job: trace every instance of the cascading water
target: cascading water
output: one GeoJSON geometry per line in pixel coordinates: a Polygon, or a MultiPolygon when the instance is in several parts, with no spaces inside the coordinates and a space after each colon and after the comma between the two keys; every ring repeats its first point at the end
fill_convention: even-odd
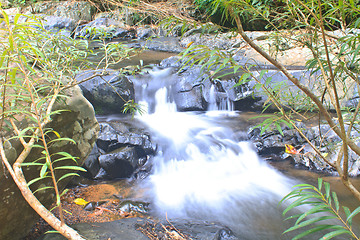
{"type": "Polygon", "coordinates": [[[219,115],[207,115],[203,113],[176,112],[176,107],[173,101],[171,70],[154,70],[147,79],[135,81],[137,96],[141,96],[140,102],[146,105],[150,113],[137,117],[147,125],[152,133],[152,139],[158,146],[157,155],[152,159],[154,166],[152,175],[148,178],[146,183],[158,213],[164,217],[166,212],[169,218],[193,218],[219,222],[231,228],[239,239],[289,239],[281,235],[284,229],[281,211],[277,206],[280,199],[288,193],[294,183],[259,158],[249,142],[245,141],[244,135],[237,133],[221,122],[226,111],[219,115]]]}

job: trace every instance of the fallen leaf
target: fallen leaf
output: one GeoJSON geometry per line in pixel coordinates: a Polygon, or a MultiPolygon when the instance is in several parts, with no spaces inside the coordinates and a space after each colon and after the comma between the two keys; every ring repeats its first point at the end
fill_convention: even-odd
{"type": "Polygon", "coordinates": [[[298,150],[293,146],[289,144],[285,144],[285,152],[291,154],[301,154],[300,152],[302,151],[305,146],[303,146],[298,150]]]}
{"type": "Polygon", "coordinates": [[[84,206],[85,205],[89,203],[90,202],[88,202],[85,200],[81,198],[76,198],[73,202],[78,205],[84,206]]]}

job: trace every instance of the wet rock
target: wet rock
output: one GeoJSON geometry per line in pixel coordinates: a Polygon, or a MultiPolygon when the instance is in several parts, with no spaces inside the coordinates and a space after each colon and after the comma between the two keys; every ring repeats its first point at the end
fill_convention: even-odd
{"type": "Polygon", "coordinates": [[[156,51],[171,52],[177,53],[181,52],[184,48],[179,44],[179,42],[178,38],[174,37],[162,37],[158,38],[152,38],[152,39],[145,42],[141,43],[141,46],[147,49],[156,51]]]}
{"type": "Polygon", "coordinates": [[[89,178],[93,178],[99,173],[100,169],[100,165],[98,159],[100,155],[100,151],[96,144],[95,143],[94,147],[89,156],[85,161],[83,166],[87,171],[85,174],[85,176],[89,178]]]}
{"type": "Polygon", "coordinates": [[[98,149],[93,149],[93,154],[85,162],[84,167],[89,170],[88,177],[96,179],[104,179],[127,178],[135,174],[137,179],[144,175],[146,176],[150,170],[149,166],[145,166],[149,157],[155,152],[155,147],[150,140],[149,135],[139,128],[133,127],[121,122],[111,122],[109,123],[100,123],[100,132],[97,141],[98,149]]]}
{"type": "Polygon", "coordinates": [[[94,76],[103,73],[103,70],[90,70],[82,72],[76,76],[76,80],[80,83],[79,85],[84,95],[94,107],[97,114],[117,114],[122,113],[124,105],[128,100],[134,99],[134,90],[133,83],[125,76],[120,74],[120,72],[112,70],[108,70],[101,76],[94,76]],[[83,81],[88,78],[90,80],[83,81]]]}
{"type": "Polygon", "coordinates": [[[192,35],[184,37],[180,40],[180,45],[184,48],[186,48],[189,44],[204,45],[210,48],[211,49],[219,49],[226,50],[230,49],[240,41],[241,41],[239,38],[235,39],[229,34],[205,34],[197,33],[192,35]]]}
{"type": "Polygon", "coordinates": [[[105,152],[110,152],[122,147],[127,146],[134,146],[138,150],[137,154],[141,157],[154,153],[155,148],[150,140],[149,135],[140,129],[129,129],[125,124],[121,123],[116,123],[100,123],[100,132],[98,138],[97,143],[100,149],[101,149],[105,152]]]}
{"type": "Polygon", "coordinates": [[[149,209],[149,203],[139,201],[125,200],[120,203],[118,208],[122,211],[125,212],[130,213],[135,212],[145,214],[147,214],[149,209]]]}
{"type": "Polygon", "coordinates": [[[106,171],[106,176],[103,177],[106,179],[127,178],[131,176],[137,166],[138,162],[138,158],[134,147],[124,147],[113,152],[99,156],[99,161],[100,167],[106,171]]]}
{"type": "Polygon", "coordinates": [[[74,38],[98,39],[100,38],[102,39],[125,38],[130,39],[135,38],[135,33],[124,28],[124,25],[120,22],[110,18],[98,18],[93,21],[87,24],[79,26],[75,30],[74,38]]]}

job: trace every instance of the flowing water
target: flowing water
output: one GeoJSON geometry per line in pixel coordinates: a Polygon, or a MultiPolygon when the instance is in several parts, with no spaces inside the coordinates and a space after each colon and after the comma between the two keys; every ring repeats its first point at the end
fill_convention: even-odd
{"type": "Polygon", "coordinates": [[[250,142],[246,141],[246,132],[237,130],[242,129],[237,120],[239,113],[225,110],[228,105],[226,99],[222,102],[216,102],[214,96],[215,92],[213,88],[209,100],[213,99],[207,112],[177,112],[172,89],[174,82],[170,68],[162,70],[155,70],[145,77],[134,81],[137,99],[148,113],[136,117],[150,128],[152,140],[158,145],[157,154],[151,160],[154,166],[152,175],[143,184],[151,198],[156,211],[159,216],[167,216],[171,219],[178,218],[182,219],[189,218],[219,222],[229,227],[239,239],[258,239],[265,240],[290,239],[290,235],[282,235],[283,231],[290,226],[285,224],[281,214],[284,206],[278,206],[279,201],[288,193],[297,181],[285,176],[258,156],[250,142]]]}

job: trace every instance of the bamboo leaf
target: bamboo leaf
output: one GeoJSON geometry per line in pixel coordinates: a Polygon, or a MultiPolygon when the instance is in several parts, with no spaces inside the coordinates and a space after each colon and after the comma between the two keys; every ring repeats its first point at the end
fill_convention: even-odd
{"type": "Polygon", "coordinates": [[[40,171],[40,177],[45,177],[46,175],[46,171],[47,173],[48,166],[47,162],[45,163],[44,163],[40,171]]]}
{"type": "Polygon", "coordinates": [[[339,206],[340,208],[339,203],[337,196],[335,192],[332,192],[332,194],[335,206],[336,211],[339,212],[339,206]]]}
{"type": "Polygon", "coordinates": [[[75,173],[70,173],[66,174],[60,177],[57,181],[58,182],[59,182],[64,179],[68,177],[75,176],[79,176],[79,174],[75,173]]]}
{"type": "Polygon", "coordinates": [[[56,170],[68,170],[81,171],[86,172],[87,170],[81,167],[77,166],[61,166],[53,168],[56,170]]]}
{"type": "Polygon", "coordinates": [[[34,191],[33,194],[34,194],[40,191],[44,191],[48,189],[53,189],[55,188],[50,186],[46,186],[41,188],[40,188],[34,191]]]}
{"type": "Polygon", "coordinates": [[[321,231],[334,228],[334,226],[332,225],[318,225],[314,227],[301,233],[301,234],[296,235],[292,240],[297,240],[302,238],[308,235],[321,231]]]}
{"type": "Polygon", "coordinates": [[[360,211],[360,207],[356,208],[353,212],[350,212],[352,213],[348,215],[349,214],[345,214],[347,215],[347,217],[346,221],[349,222],[351,222],[353,217],[357,215],[360,211]]]}
{"type": "Polygon", "coordinates": [[[321,191],[323,183],[323,179],[322,178],[318,178],[318,187],[319,191],[321,191]]]}
{"type": "Polygon", "coordinates": [[[340,235],[345,234],[351,235],[351,234],[348,230],[344,229],[339,229],[341,230],[337,230],[326,234],[321,238],[319,239],[322,240],[327,240],[340,235]]]}
{"type": "Polygon", "coordinates": [[[299,229],[303,227],[308,226],[312,224],[322,222],[320,221],[328,220],[336,218],[337,217],[331,216],[322,216],[318,217],[312,218],[311,219],[304,221],[297,225],[294,225],[294,226],[290,228],[283,232],[285,233],[299,229]]]}

